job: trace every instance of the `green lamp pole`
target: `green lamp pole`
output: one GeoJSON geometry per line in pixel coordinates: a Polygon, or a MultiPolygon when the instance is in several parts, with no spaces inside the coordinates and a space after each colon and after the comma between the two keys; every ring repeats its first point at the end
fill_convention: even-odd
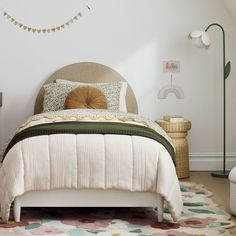
{"type": "Polygon", "coordinates": [[[226,170],[226,99],[225,97],[226,93],[226,89],[225,82],[228,77],[230,73],[231,65],[230,60],[226,65],[225,60],[225,32],[223,28],[220,24],[216,23],[211,23],[205,30],[205,32],[199,31],[194,31],[189,34],[189,38],[192,39],[196,47],[209,49],[210,43],[210,39],[208,34],[207,33],[210,27],[215,26],[219,27],[222,31],[223,35],[223,170],[221,171],[215,171],[210,174],[215,177],[227,178],[230,172],[226,170]]]}

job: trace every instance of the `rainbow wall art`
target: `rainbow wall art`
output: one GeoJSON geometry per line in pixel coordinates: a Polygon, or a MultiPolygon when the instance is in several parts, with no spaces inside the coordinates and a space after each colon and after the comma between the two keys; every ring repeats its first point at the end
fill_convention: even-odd
{"type": "Polygon", "coordinates": [[[178,85],[173,84],[173,73],[179,73],[180,71],[180,61],[174,60],[171,60],[167,61],[163,61],[163,72],[165,73],[169,73],[170,75],[170,82],[169,84],[164,86],[159,90],[158,97],[160,99],[166,99],[170,93],[175,95],[177,99],[183,99],[184,97],[184,93],[181,87],[177,86],[178,85]]]}
{"type": "Polygon", "coordinates": [[[163,87],[159,90],[158,97],[160,99],[166,99],[168,95],[172,93],[173,94],[175,95],[177,99],[183,99],[184,97],[184,93],[181,87],[180,87],[176,85],[170,84],[171,85],[167,85],[163,87]]]}

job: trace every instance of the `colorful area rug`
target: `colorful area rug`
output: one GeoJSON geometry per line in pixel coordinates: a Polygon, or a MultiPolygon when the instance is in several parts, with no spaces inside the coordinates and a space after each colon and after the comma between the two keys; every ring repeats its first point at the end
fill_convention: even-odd
{"type": "Polygon", "coordinates": [[[158,224],[155,212],[149,208],[139,208],[135,209],[121,208],[35,208],[22,209],[22,220],[19,224],[13,221],[8,224],[0,224],[0,236],[7,236],[49,235],[90,236],[203,236],[208,235],[212,236],[225,235],[229,235],[227,228],[233,227],[234,223],[229,220],[230,216],[216,206],[209,197],[213,195],[201,185],[192,183],[182,182],[181,187],[184,203],[184,208],[182,213],[181,220],[177,223],[172,222],[167,209],[165,209],[164,222],[158,224]]]}

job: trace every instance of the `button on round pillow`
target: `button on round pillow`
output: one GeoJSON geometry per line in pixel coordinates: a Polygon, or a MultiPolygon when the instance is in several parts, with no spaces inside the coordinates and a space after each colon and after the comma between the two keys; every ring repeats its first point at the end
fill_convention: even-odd
{"type": "Polygon", "coordinates": [[[84,87],[79,87],[71,91],[68,95],[65,101],[64,106],[65,109],[88,108],[91,109],[107,109],[108,105],[107,104],[107,100],[105,96],[99,89],[89,86],[82,86],[84,87]]]}

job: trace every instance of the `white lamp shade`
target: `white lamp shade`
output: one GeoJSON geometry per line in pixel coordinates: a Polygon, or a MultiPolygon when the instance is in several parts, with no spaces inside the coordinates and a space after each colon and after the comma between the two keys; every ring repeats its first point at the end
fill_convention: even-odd
{"type": "Polygon", "coordinates": [[[199,48],[203,48],[208,49],[208,48],[210,45],[210,38],[207,32],[198,30],[195,30],[190,33],[188,37],[189,37],[190,40],[191,38],[195,46],[199,48]]]}

